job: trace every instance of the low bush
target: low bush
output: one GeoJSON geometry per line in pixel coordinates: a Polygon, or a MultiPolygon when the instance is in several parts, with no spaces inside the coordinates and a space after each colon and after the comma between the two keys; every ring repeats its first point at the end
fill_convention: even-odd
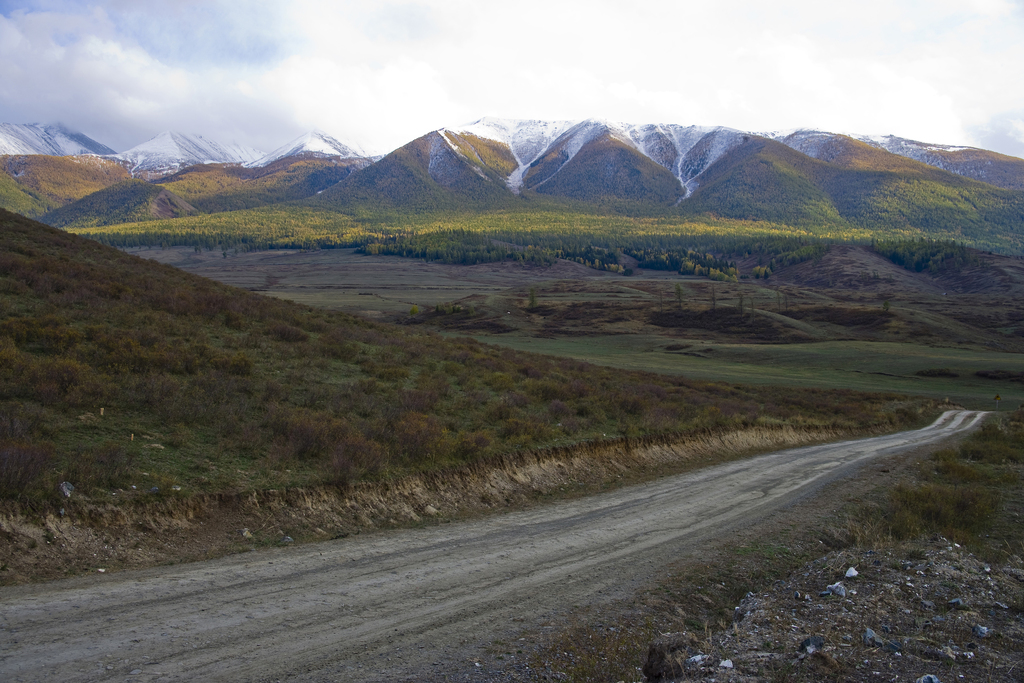
{"type": "Polygon", "coordinates": [[[82,447],[69,454],[66,464],[61,473],[61,478],[84,490],[90,487],[114,488],[130,486],[130,476],[134,470],[135,455],[122,445],[114,442],[108,442],[94,447],[82,447]]]}
{"type": "Polygon", "coordinates": [[[285,323],[279,323],[270,326],[268,330],[270,335],[279,341],[288,342],[301,342],[308,341],[309,336],[306,332],[299,328],[285,323]]]}
{"type": "Polygon", "coordinates": [[[934,368],[932,369],[924,369],[916,371],[917,376],[933,378],[941,377],[950,378],[955,378],[959,377],[959,374],[947,368],[934,368]]]}
{"type": "Polygon", "coordinates": [[[31,487],[39,484],[43,474],[50,466],[54,458],[52,448],[39,445],[30,445],[14,442],[0,442],[0,498],[19,498],[28,492],[31,487]]]}

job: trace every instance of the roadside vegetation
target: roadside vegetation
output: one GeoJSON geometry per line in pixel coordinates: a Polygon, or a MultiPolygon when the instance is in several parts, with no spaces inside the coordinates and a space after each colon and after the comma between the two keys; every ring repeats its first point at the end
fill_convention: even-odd
{"type": "MultiPolygon", "coordinates": [[[[693,651],[714,652],[733,627],[736,608],[750,592],[765,596],[774,585],[799,580],[803,572],[818,572],[830,558],[820,558],[823,552],[854,558],[905,558],[915,565],[927,560],[926,548],[958,544],[979,563],[994,568],[1019,567],[1024,555],[1024,527],[1019,523],[1024,504],[1024,409],[992,418],[958,446],[935,451],[908,470],[892,475],[892,483],[848,504],[823,523],[712,549],[700,560],[684,561],[633,605],[617,605],[608,610],[578,611],[529,659],[536,679],[551,678],[574,681],[637,680],[650,643],[662,634],[684,632],[691,634],[693,651]]],[[[821,658],[762,672],[765,680],[861,680],[858,673],[839,664],[835,658],[821,658]]],[[[771,631],[764,628],[757,645],[769,654],[781,646],[794,662],[799,652],[773,640],[771,631]]],[[[1024,613],[1024,589],[1015,594],[1005,598],[1010,620],[1024,613]]],[[[781,616],[784,620],[799,603],[789,593],[781,616]]],[[[912,640],[926,647],[931,641],[927,632],[912,640]]],[[[969,628],[957,637],[978,641],[969,628]]],[[[910,600],[905,606],[920,610],[919,600],[910,600]]],[[[797,643],[808,635],[796,633],[789,638],[797,643]]],[[[848,564],[831,568],[841,576],[848,564]]],[[[934,665],[933,670],[951,666],[951,661],[934,665]]],[[[718,658],[707,667],[713,677],[718,658]]],[[[886,613],[886,623],[899,617],[886,613]]],[[[955,595],[958,588],[945,581],[955,595]]],[[[999,650],[999,641],[988,645],[999,650]]]]}

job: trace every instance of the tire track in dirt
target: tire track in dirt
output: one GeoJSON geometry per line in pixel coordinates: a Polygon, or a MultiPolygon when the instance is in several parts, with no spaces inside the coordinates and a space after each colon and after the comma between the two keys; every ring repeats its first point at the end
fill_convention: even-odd
{"type": "Polygon", "coordinates": [[[867,460],[934,444],[977,426],[985,413],[950,410],[929,427],[911,432],[780,451],[577,500],[477,520],[228,557],[209,562],[0,589],[0,679],[7,681],[204,680],[376,680],[427,679],[437,673],[434,662],[460,660],[480,643],[534,626],[574,605],[623,597],[645,583],[660,566],[700,547],[702,542],[809,495],[826,483],[850,473],[867,460]]]}

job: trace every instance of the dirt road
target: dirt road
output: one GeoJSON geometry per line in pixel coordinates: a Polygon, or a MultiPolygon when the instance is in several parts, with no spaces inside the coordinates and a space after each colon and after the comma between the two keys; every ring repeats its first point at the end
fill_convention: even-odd
{"type": "Polygon", "coordinates": [[[354,537],[326,543],[259,552],[196,564],[95,576],[47,584],[0,589],[0,681],[276,681],[381,681],[434,679],[446,662],[466,661],[475,647],[552,619],[569,606],[623,596],[645,582],[658,567],[700,547],[702,540],[720,535],[804,496],[872,459],[935,443],[977,425],[984,413],[950,411],[926,429],[867,439],[782,451],[574,501],[464,523],[354,537]]]}

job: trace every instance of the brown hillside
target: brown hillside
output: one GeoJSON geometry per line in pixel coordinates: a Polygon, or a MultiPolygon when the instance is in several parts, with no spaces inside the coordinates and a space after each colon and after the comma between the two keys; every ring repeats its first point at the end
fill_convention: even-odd
{"type": "Polygon", "coordinates": [[[118,163],[90,155],[62,157],[42,155],[0,156],[0,167],[22,187],[53,202],[53,206],[61,206],[126,179],[130,176],[118,163]]]}

